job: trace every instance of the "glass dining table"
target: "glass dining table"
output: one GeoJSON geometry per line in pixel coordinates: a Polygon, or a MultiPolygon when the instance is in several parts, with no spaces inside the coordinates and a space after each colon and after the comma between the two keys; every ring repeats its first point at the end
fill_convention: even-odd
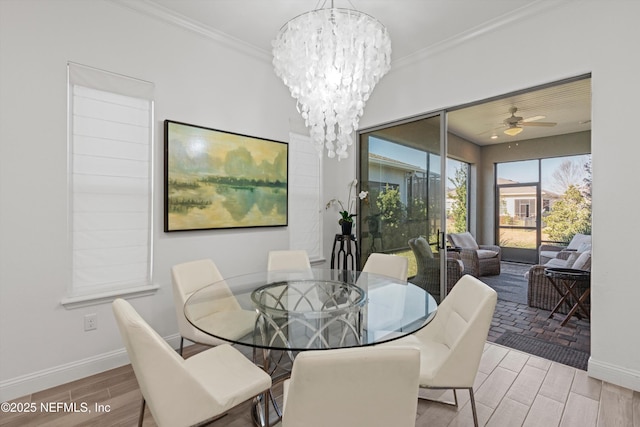
{"type": "MultiPolygon", "coordinates": [[[[433,297],[423,289],[408,282],[377,274],[340,270],[311,269],[305,270],[266,271],[230,277],[207,286],[193,293],[186,301],[184,311],[187,320],[195,327],[205,333],[231,343],[252,348],[254,361],[272,376],[275,381],[287,377],[296,354],[301,351],[344,348],[374,345],[394,340],[415,332],[430,322],[436,314],[437,304],[433,297]]],[[[259,424],[265,424],[264,415],[269,419],[268,405],[264,405],[261,415],[254,410],[254,420],[259,424]]],[[[276,412],[280,416],[278,405],[273,401],[276,412]]]]}

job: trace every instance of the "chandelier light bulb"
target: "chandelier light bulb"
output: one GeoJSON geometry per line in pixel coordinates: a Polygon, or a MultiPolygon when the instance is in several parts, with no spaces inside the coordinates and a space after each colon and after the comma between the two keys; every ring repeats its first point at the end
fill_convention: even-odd
{"type": "Polygon", "coordinates": [[[326,146],[328,157],[348,158],[347,150],[353,140],[352,134],[356,130],[366,102],[377,83],[390,69],[391,43],[387,30],[380,22],[366,14],[350,9],[329,8],[316,10],[299,15],[284,25],[273,42],[273,63],[276,74],[289,87],[291,94],[297,101],[297,108],[309,129],[310,135],[321,154],[326,146]]]}

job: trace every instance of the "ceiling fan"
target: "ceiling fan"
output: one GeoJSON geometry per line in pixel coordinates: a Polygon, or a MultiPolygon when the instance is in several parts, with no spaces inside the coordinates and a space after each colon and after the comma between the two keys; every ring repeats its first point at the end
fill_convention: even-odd
{"type": "Polygon", "coordinates": [[[558,123],[552,122],[538,122],[537,120],[545,119],[545,116],[535,116],[525,119],[519,116],[514,116],[517,111],[517,107],[511,107],[510,110],[511,116],[503,121],[504,126],[506,126],[504,133],[510,136],[514,136],[518,134],[523,131],[523,126],[528,126],[551,127],[556,125],[558,123]]]}

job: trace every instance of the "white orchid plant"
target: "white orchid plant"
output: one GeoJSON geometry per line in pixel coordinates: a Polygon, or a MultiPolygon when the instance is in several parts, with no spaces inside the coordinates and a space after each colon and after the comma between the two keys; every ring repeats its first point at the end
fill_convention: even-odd
{"type": "Polygon", "coordinates": [[[346,204],[348,209],[345,209],[345,206],[342,201],[336,198],[330,200],[326,205],[326,209],[329,209],[332,205],[337,204],[339,205],[341,218],[338,223],[340,224],[346,223],[344,222],[353,223],[353,219],[356,215],[355,210],[355,204],[357,199],[361,200],[365,200],[368,195],[368,191],[362,191],[352,198],[352,191],[356,188],[358,183],[357,179],[355,179],[349,183],[349,189],[348,198],[346,204]]]}

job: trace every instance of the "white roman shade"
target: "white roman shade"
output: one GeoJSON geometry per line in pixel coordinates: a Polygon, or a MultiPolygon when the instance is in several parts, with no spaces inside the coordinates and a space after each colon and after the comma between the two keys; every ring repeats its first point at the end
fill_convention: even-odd
{"type": "Polygon", "coordinates": [[[75,64],[69,63],[69,122],[70,226],[72,257],[72,278],[70,298],[103,297],[110,294],[116,295],[151,287],[152,224],[152,187],[153,95],[154,87],[151,83],[75,64]]]}
{"type": "Polygon", "coordinates": [[[290,212],[289,221],[290,249],[306,250],[311,261],[318,260],[323,257],[322,245],[321,212],[321,173],[322,157],[319,156],[315,146],[311,141],[310,137],[290,132],[289,153],[289,208],[290,212]]]}

